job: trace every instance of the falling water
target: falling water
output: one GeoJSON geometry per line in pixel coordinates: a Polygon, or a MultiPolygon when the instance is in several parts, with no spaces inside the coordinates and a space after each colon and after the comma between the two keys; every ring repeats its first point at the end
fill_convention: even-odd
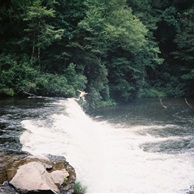
{"type": "Polygon", "coordinates": [[[38,119],[34,118],[27,119],[22,121],[22,126],[26,129],[20,139],[24,151],[27,151],[34,155],[49,154],[62,155],[66,157],[69,162],[73,165],[76,171],[78,180],[88,187],[88,193],[175,193],[186,193],[193,189],[194,181],[194,164],[193,145],[188,147],[193,141],[192,133],[185,136],[177,135],[165,135],[166,131],[173,129],[180,130],[179,126],[175,124],[151,122],[145,125],[143,123],[129,124],[124,124],[117,122],[112,122],[103,118],[99,119],[88,116],[74,99],[63,100],[55,101],[52,105],[55,109],[48,110],[44,117],[42,114],[38,119]],[[180,144],[188,141],[187,150],[183,149],[180,144]],[[158,135],[155,134],[156,130],[158,135]]]}

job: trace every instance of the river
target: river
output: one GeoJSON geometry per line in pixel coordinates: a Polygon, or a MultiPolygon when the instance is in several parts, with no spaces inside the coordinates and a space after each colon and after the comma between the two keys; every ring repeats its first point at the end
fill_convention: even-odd
{"type": "Polygon", "coordinates": [[[0,100],[0,148],[2,154],[19,153],[22,151],[26,151],[34,155],[52,154],[65,156],[70,163],[75,168],[78,180],[88,187],[88,193],[194,193],[194,108],[194,99],[186,99],[179,98],[163,99],[162,103],[157,99],[149,99],[135,100],[127,104],[114,107],[98,109],[87,115],[74,99],[46,98],[40,98],[14,99],[0,100]]]}

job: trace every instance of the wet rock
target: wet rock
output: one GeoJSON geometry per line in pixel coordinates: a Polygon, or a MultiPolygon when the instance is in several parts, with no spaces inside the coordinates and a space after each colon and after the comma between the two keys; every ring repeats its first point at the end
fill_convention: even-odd
{"type": "Polygon", "coordinates": [[[6,180],[3,184],[0,184],[0,194],[20,194],[18,193],[17,193],[13,187],[12,188],[6,180]]]}
{"type": "MultiPolygon", "coordinates": [[[[7,190],[10,186],[10,191],[14,190],[11,186],[11,184],[15,187],[15,194],[16,194],[16,190],[21,192],[19,193],[24,193],[28,192],[29,194],[38,191],[40,194],[43,193],[47,194],[52,193],[69,193],[69,194],[73,193],[76,176],[74,168],[68,163],[64,157],[58,156],[54,156],[50,155],[42,157],[26,156],[26,155],[14,157],[8,156],[10,157],[5,157],[4,163],[0,165],[0,176],[1,184],[6,180],[11,183],[6,187],[7,190]],[[36,187],[32,188],[32,186],[33,185],[36,187]],[[6,163],[7,160],[7,165],[6,163]]],[[[0,185],[0,191],[5,188],[5,186],[0,185]]]]}
{"type": "Polygon", "coordinates": [[[16,168],[15,170],[14,166],[12,170],[8,170],[7,168],[9,164],[13,164],[15,162],[13,161],[18,161],[22,159],[23,158],[27,157],[28,154],[24,153],[19,155],[11,154],[0,153],[0,184],[4,183],[3,182],[8,180],[8,176],[10,176],[12,178],[16,172],[16,168]]]}
{"type": "Polygon", "coordinates": [[[45,164],[44,165],[46,169],[47,171],[48,169],[48,171],[53,169],[53,166],[45,164]]]}
{"type": "Polygon", "coordinates": [[[71,185],[68,185],[63,188],[66,192],[67,191],[71,189],[71,185]]]}
{"type": "Polygon", "coordinates": [[[50,173],[47,172],[44,166],[44,165],[39,162],[30,162],[28,163],[23,165],[19,167],[16,174],[10,182],[11,186],[12,185],[18,190],[22,193],[26,193],[32,191],[38,192],[43,191],[51,191],[54,193],[59,193],[59,190],[55,183],[54,183],[52,177],[51,179],[50,173]]]}

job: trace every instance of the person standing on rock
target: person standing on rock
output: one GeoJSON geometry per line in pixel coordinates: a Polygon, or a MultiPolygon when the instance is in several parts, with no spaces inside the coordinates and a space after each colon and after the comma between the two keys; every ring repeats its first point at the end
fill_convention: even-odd
{"type": "Polygon", "coordinates": [[[85,99],[85,95],[89,93],[84,92],[86,91],[76,90],[81,93],[79,95],[79,100],[81,100],[85,102],[86,100],[85,99]]]}

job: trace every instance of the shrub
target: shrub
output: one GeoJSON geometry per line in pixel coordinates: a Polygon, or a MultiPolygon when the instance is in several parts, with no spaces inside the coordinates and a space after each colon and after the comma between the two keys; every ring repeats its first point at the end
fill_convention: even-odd
{"type": "Polygon", "coordinates": [[[83,184],[79,182],[75,182],[74,193],[75,194],[82,194],[86,193],[87,189],[87,187],[82,185],[83,184]]]}

